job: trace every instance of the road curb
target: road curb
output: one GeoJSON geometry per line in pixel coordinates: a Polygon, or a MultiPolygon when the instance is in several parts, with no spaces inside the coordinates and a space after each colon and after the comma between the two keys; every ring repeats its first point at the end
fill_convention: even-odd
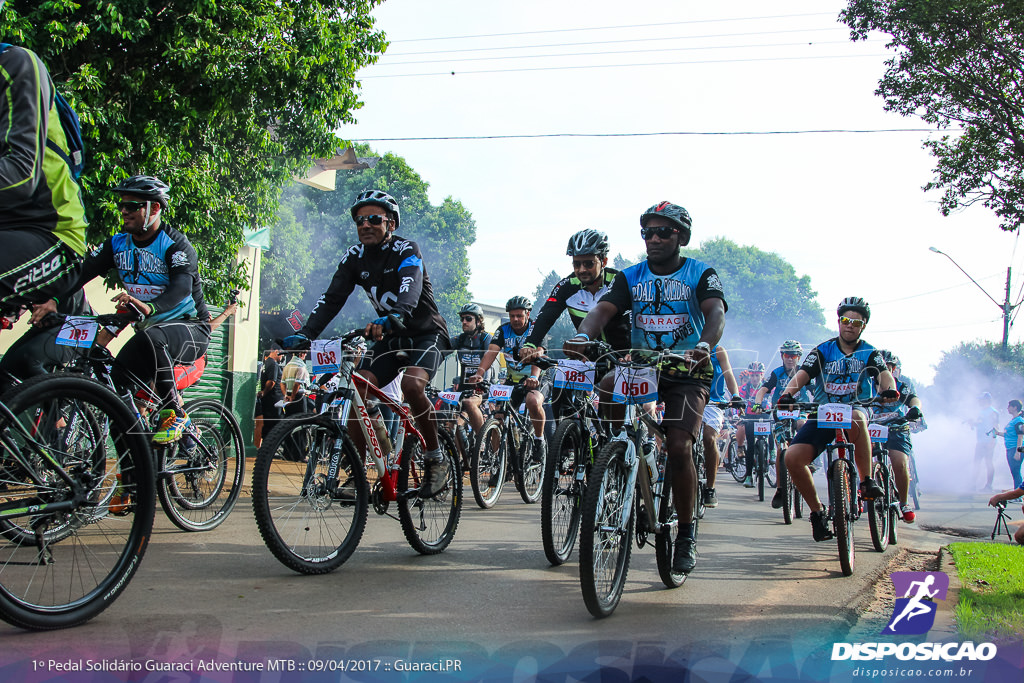
{"type": "Polygon", "coordinates": [[[945,601],[940,601],[937,609],[934,625],[930,631],[929,640],[936,641],[960,640],[961,636],[956,626],[954,609],[958,606],[959,592],[962,587],[953,556],[947,544],[939,549],[939,570],[944,572],[949,578],[949,585],[945,601]]]}

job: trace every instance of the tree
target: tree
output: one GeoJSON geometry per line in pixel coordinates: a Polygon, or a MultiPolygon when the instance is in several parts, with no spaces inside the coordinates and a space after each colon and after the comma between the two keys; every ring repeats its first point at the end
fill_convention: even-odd
{"type": "Polygon", "coordinates": [[[777,254],[763,251],[753,246],[741,246],[725,238],[716,238],[702,243],[698,249],[682,249],[683,256],[696,258],[715,268],[723,282],[728,307],[724,343],[726,347],[754,349],[766,357],[774,357],[779,344],[787,338],[815,344],[832,335],[826,329],[822,308],[815,300],[816,295],[807,276],[797,277],[794,267],[777,254]]]}
{"type": "Polygon", "coordinates": [[[375,32],[369,11],[381,0],[178,0],[162,3],[120,0],[53,0],[41,3],[8,3],[2,13],[7,40],[35,50],[48,65],[56,84],[80,116],[87,148],[87,169],[81,180],[94,242],[116,231],[119,221],[106,189],[131,174],[158,175],[172,186],[168,221],[189,235],[198,252],[208,295],[221,300],[230,285],[245,285],[245,272],[235,272],[234,261],[246,229],[267,226],[274,220],[281,189],[308,168],[310,158],[332,157],[338,145],[334,130],[354,120],[352,112],[361,106],[356,94],[356,70],[375,61],[386,45],[383,33],[375,32]]]}
{"type": "Polygon", "coordinates": [[[993,395],[997,409],[1010,398],[1024,399],[1024,344],[1011,344],[1004,350],[1001,344],[980,341],[962,343],[950,350],[945,352],[937,365],[932,385],[923,391],[923,400],[928,409],[948,413],[961,413],[972,418],[977,409],[976,398],[982,392],[989,392],[993,395]]]}
{"type": "Polygon", "coordinates": [[[958,123],[962,132],[923,143],[937,160],[934,179],[923,188],[945,190],[939,207],[942,214],[980,202],[1000,217],[1003,230],[1017,230],[1024,220],[1024,3],[1018,1],[968,0],[851,0],[839,18],[850,27],[852,40],[864,40],[872,30],[889,34],[888,47],[897,54],[886,62],[887,69],[875,93],[885,98],[885,109],[907,116],[915,115],[942,130],[958,123]]]}
{"type": "MultiPolygon", "coordinates": [[[[453,333],[458,326],[458,310],[471,298],[468,291],[469,267],[467,249],[476,239],[476,225],[469,211],[458,200],[448,197],[435,207],[428,199],[429,185],[399,156],[386,153],[372,170],[338,171],[336,190],[327,192],[296,184],[285,193],[278,223],[271,228],[271,249],[265,256],[266,267],[261,282],[261,298],[264,310],[290,311],[295,307],[307,315],[330,282],[345,251],[357,242],[356,231],[349,212],[354,199],[364,189],[378,189],[390,193],[398,202],[401,213],[397,234],[419,243],[438,307],[453,333]],[[308,236],[310,248],[294,235],[295,229],[308,236]],[[301,268],[309,259],[309,269],[301,268]]],[[[377,316],[358,286],[341,312],[324,334],[337,334],[362,326],[377,316]]],[[[356,152],[360,157],[377,156],[369,146],[357,145],[356,152]]],[[[267,330],[263,335],[272,336],[277,333],[267,330]]]]}

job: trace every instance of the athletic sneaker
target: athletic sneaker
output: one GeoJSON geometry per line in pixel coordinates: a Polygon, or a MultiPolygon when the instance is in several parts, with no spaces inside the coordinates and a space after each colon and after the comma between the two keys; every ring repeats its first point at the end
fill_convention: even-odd
{"type": "Polygon", "coordinates": [[[774,509],[780,509],[784,506],[785,502],[785,496],[784,492],[780,489],[776,489],[775,493],[771,501],[771,507],[774,509]]]}
{"type": "Polygon", "coordinates": [[[908,504],[901,505],[901,512],[904,523],[914,523],[916,518],[916,514],[912,507],[908,504]]]}
{"type": "Polygon", "coordinates": [[[826,513],[824,509],[810,513],[810,520],[812,527],[812,533],[815,542],[819,542],[829,540],[834,537],[832,531],[827,527],[826,513]]]}
{"type": "Polygon", "coordinates": [[[420,497],[430,498],[440,493],[445,487],[448,478],[450,467],[441,450],[437,449],[424,454],[423,461],[423,473],[419,493],[420,497]]]}
{"type": "Polygon", "coordinates": [[[163,444],[175,442],[181,438],[187,428],[191,428],[191,422],[187,414],[177,415],[174,410],[168,409],[160,411],[160,424],[158,429],[152,438],[153,443],[163,444]]]}
{"type": "Polygon", "coordinates": [[[676,541],[675,542],[672,566],[672,572],[679,573],[688,574],[694,569],[696,562],[696,542],[695,537],[696,525],[692,521],[689,525],[680,525],[676,541]]]}
{"type": "Polygon", "coordinates": [[[708,508],[714,508],[718,506],[718,501],[715,488],[705,488],[703,498],[704,506],[708,508]]]}
{"type": "Polygon", "coordinates": [[[748,475],[745,479],[742,485],[746,488],[754,488],[755,484],[753,483],[752,476],[748,475]]]}
{"type": "Polygon", "coordinates": [[[538,438],[534,437],[533,447],[531,451],[531,461],[534,463],[543,463],[545,458],[547,447],[546,440],[543,438],[538,438]]]}

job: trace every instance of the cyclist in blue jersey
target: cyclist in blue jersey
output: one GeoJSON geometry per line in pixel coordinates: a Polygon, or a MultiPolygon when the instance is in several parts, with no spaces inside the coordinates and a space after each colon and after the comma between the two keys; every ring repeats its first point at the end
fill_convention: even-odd
{"type": "MultiPolygon", "coordinates": [[[[917,517],[913,507],[908,504],[908,495],[910,475],[909,468],[909,457],[913,452],[909,428],[905,426],[900,428],[890,428],[886,444],[889,459],[892,465],[894,482],[898,492],[901,514],[904,522],[913,523],[917,517]]],[[[920,399],[911,383],[901,377],[901,363],[898,357],[890,351],[884,350],[883,357],[886,365],[896,382],[896,388],[900,395],[897,401],[883,404],[872,418],[882,423],[898,416],[920,423],[923,419],[920,399]]]]}
{"type": "MultiPolygon", "coordinates": [[[[871,380],[876,381],[881,399],[895,400],[899,398],[894,378],[885,365],[882,352],[860,338],[870,318],[870,307],[862,297],[846,297],[837,308],[839,333],[836,337],[820,344],[806,355],[800,367],[779,398],[778,406],[784,408],[795,401],[794,397],[802,388],[810,383],[815,400],[820,403],[849,403],[868,400],[873,396],[871,380]]],[[[833,537],[826,523],[826,512],[818,497],[808,466],[835,437],[835,428],[818,428],[816,417],[812,416],[797,433],[786,452],[785,461],[794,485],[808,503],[814,541],[824,541],[833,537]]],[[[859,407],[852,410],[852,427],[846,431],[850,442],[854,443],[854,455],[856,467],[861,477],[861,495],[869,501],[884,494],[870,476],[872,451],[867,430],[867,411],[859,407]]]]}
{"type": "Polygon", "coordinates": [[[698,260],[681,256],[680,250],[691,238],[691,217],[684,207],[665,201],[648,208],[640,217],[641,235],[645,242],[647,259],[622,271],[613,281],[612,288],[591,311],[580,325],[578,334],[564,344],[565,352],[578,355],[621,312],[632,312],[631,344],[636,354],[668,349],[683,355],[684,363],[663,368],[658,385],[659,399],[666,404],[662,425],[666,433],[668,458],[673,475],[671,483],[679,522],[673,557],[673,571],[690,573],[696,564],[696,530],[693,518],[697,492],[697,478],[692,452],[693,442],[702,435],[703,412],[708,400],[713,373],[710,355],[723,334],[727,306],[721,281],[714,268],[698,260]]]}
{"type": "MultiPolygon", "coordinates": [[[[786,340],[779,349],[782,365],[774,369],[765,379],[755,395],[755,403],[760,405],[766,402],[770,404],[777,402],[778,397],[789,383],[795,374],[803,351],[802,345],[797,340],[786,340]]],[[[783,506],[785,496],[778,487],[770,503],[774,509],[779,509],[783,506]]],[[[776,458],[776,481],[782,481],[778,471],[783,465],[781,451],[776,458]]],[[[805,387],[798,396],[800,401],[811,400],[805,387]]],[[[798,421],[797,428],[803,425],[803,421],[798,421]]]]}
{"type": "Polygon", "coordinates": [[[513,411],[524,401],[534,429],[534,445],[531,457],[538,462],[543,462],[546,451],[544,432],[546,418],[543,406],[548,388],[540,385],[539,378],[542,369],[534,365],[520,365],[523,347],[533,328],[534,322],[530,317],[532,303],[524,296],[514,296],[506,302],[506,311],[509,315],[509,322],[502,324],[495,333],[476,373],[468,382],[477,383],[483,378],[486,368],[491,367],[500,352],[504,357],[508,374],[507,381],[514,386],[510,401],[513,411]]]}
{"type": "MultiPolygon", "coordinates": [[[[456,386],[457,390],[462,391],[461,405],[466,414],[475,433],[480,434],[484,420],[481,410],[482,397],[467,390],[469,380],[475,377],[477,370],[480,369],[483,358],[492,341],[493,337],[484,328],[484,311],[478,304],[468,303],[460,311],[460,320],[463,332],[453,340],[453,348],[458,360],[461,370],[456,386]]],[[[484,368],[485,376],[490,369],[489,366],[484,368]]]]}
{"type": "MultiPolygon", "coordinates": [[[[741,372],[738,393],[734,395],[742,399],[744,415],[738,424],[736,433],[737,443],[743,449],[747,474],[743,484],[745,488],[751,488],[755,486],[752,475],[754,468],[754,423],[760,419],[760,415],[763,411],[759,403],[755,399],[763,379],[765,367],[761,361],[753,361],[748,366],[746,370],[741,372]]],[[[774,453],[774,448],[769,438],[769,454],[774,453]]]]}
{"type": "MultiPolygon", "coordinates": [[[[112,300],[122,309],[134,309],[145,317],[136,326],[136,332],[118,352],[112,375],[120,385],[130,386],[132,376],[146,382],[155,381],[156,393],[166,401],[160,416],[160,426],[152,440],[158,444],[177,441],[191,424],[180,403],[173,374],[174,365],[190,365],[205,354],[211,337],[210,316],[204,300],[196,253],[186,236],[163,221],[163,213],[168,207],[169,187],[153,176],[135,175],[110,189],[120,197],[119,207],[124,231],[108,239],[87,257],[75,288],[80,289],[95,277],[114,271],[123,288],[112,300]]],[[[120,330],[100,330],[96,342],[105,346],[120,330]]],[[[37,306],[33,318],[46,308],[37,306]]]]}
{"type": "Polygon", "coordinates": [[[716,345],[713,349],[710,357],[713,368],[708,404],[704,406],[702,434],[706,467],[706,488],[702,494],[705,507],[712,508],[717,507],[718,501],[715,487],[720,455],[718,447],[718,435],[724,424],[724,411],[713,403],[726,401],[726,388],[731,396],[736,397],[739,390],[726,349],[720,345],[716,345]]]}

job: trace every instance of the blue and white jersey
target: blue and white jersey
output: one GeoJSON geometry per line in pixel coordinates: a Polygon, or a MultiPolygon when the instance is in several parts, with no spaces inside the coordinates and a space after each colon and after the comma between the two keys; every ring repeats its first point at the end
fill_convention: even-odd
{"type": "Polygon", "coordinates": [[[822,403],[849,403],[868,400],[874,395],[872,380],[882,372],[887,370],[881,351],[863,340],[859,341],[855,350],[847,356],[839,347],[838,338],[834,338],[820,344],[805,356],[800,366],[811,378],[810,384],[815,401],[822,403]]]}
{"type": "Polygon", "coordinates": [[[726,384],[724,374],[717,356],[718,344],[711,351],[711,360],[713,371],[710,390],[709,402],[720,402],[726,400],[726,384]]]}
{"type": "MultiPolygon", "coordinates": [[[[766,391],[764,399],[769,403],[773,405],[777,402],[777,398],[785,389],[799,368],[799,365],[795,365],[792,373],[787,373],[784,365],[777,367],[765,377],[761,385],[766,391]]],[[[811,400],[810,393],[805,386],[796,395],[796,400],[802,402],[807,402],[811,400]]]]}
{"type": "Polygon", "coordinates": [[[520,350],[532,331],[535,322],[531,319],[525,329],[520,334],[514,331],[510,322],[502,324],[493,336],[491,344],[499,346],[505,359],[508,373],[508,381],[517,382],[531,373],[527,370],[516,369],[519,360],[520,350]]]}
{"type": "Polygon", "coordinates": [[[900,394],[900,398],[896,401],[881,404],[879,408],[876,408],[872,417],[872,421],[885,422],[906,415],[909,409],[908,404],[909,400],[915,396],[915,390],[911,382],[896,377],[896,388],[900,394]]]}
{"type": "Polygon", "coordinates": [[[83,266],[82,284],[114,268],[125,291],[137,299],[154,306],[154,313],[143,322],[142,327],[159,322],[183,319],[209,320],[209,314],[204,301],[198,269],[197,254],[187,238],[177,230],[163,224],[148,243],[138,244],[129,233],[120,233],[107,240],[87,257],[83,266]]]}

